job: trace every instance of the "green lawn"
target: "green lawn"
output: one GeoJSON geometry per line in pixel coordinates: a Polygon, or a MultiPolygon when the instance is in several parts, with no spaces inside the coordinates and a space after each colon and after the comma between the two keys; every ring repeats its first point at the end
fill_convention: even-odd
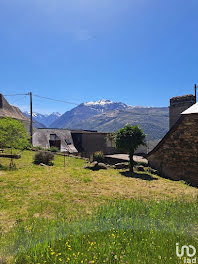
{"type": "Polygon", "coordinates": [[[5,159],[0,159],[0,190],[1,196],[0,224],[1,238],[0,257],[10,263],[15,259],[15,263],[116,263],[184,263],[175,256],[175,243],[197,245],[197,227],[198,205],[197,198],[198,190],[181,182],[174,182],[155,175],[143,173],[136,173],[132,178],[123,170],[119,171],[111,169],[94,172],[82,168],[85,161],[73,158],[66,157],[66,168],[63,167],[63,157],[56,155],[54,167],[43,167],[32,164],[34,152],[24,151],[21,159],[16,161],[17,170],[13,171],[6,170],[6,166],[10,163],[5,159]]]}

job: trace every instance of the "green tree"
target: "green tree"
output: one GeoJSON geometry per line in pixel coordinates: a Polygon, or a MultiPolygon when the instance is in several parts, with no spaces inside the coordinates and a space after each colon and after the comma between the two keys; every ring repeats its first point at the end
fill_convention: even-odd
{"type": "MultiPolygon", "coordinates": [[[[5,148],[9,148],[12,155],[13,153],[13,149],[23,149],[30,145],[29,141],[29,137],[23,123],[15,119],[9,117],[5,117],[0,119],[0,146],[5,148]]],[[[10,168],[11,167],[13,166],[13,159],[11,158],[10,168]]]]}
{"type": "Polygon", "coordinates": [[[115,136],[115,141],[116,147],[120,150],[128,153],[129,155],[130,160],[129,163],[130,171],[133,171],[134,163],[133,156],[136,149],[141,145],[145,145],[145,143],[144,141],[146,136],[143,131],[143,130],[138,127],[137,125],[133,126],[132,127],[129,123],[122,128],[118,130],[115,136]]]}

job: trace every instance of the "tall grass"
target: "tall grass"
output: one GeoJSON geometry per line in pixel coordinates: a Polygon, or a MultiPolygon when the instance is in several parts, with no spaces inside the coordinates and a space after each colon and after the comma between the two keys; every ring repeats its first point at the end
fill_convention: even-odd
{"type": "Polygon", "coordinates": [[[10,233],[6,235],[6,242],[4,245],[4,253],[9,250],[9,255],[15,255],[14,263],[21,264],[46,263],[50,264],[61,263],[70,263],[74,264],[83,263],[139,263],[143,264],[174,263],[184,263],[183,259],[179,259],[176,255],[175,251],[176,243],[183,245],[191,244],[198,249],[198,231],[197,227],[198,213],[198,202],[170,201],[142,201],[133,199],[113,202],[99,208],[91,217],[74,222],[67,222],[64,218],[53,220],[41,218],[32,218],[27,222],[19,221],[10,233]],[[6,250],[6,244],[8,245],[6,250]]]}

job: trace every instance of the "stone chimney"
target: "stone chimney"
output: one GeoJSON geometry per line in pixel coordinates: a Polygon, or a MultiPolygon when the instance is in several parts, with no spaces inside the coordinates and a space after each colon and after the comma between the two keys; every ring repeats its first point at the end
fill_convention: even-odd
{"type": "Polygon", "coordinates": [[[186,95],[182,96],[174,97],[170,99],[169,114],[169,129],[175,124],[180,117],[182,112],[189,108],[191,106],[196,103],[196,101],[195,96],[191,94],[192,95],[186,95]]]}

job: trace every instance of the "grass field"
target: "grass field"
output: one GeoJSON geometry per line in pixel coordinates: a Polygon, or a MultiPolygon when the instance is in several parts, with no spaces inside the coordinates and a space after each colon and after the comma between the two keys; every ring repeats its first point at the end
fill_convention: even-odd
{"type": "Polygon", "coordinates": [[[0,254],[1,258],[11,263],[15,258],[15,263],[120,263],[184,263],[175,256],[175,243],[197,245],[197,227],[198,205],[197,198],[198,190],[181,182],[174,182],[155,175],[137,172],[132,178],[124,169],[119,171],[111,169],[94,172],[81,168],[86,161],[67,157],[65,169],[63,165],[63,157],[56,155],[54,167],[43,167],[32,164],[34,152],[24,151],[21,159],[16,162],[17,170],[13,171],[5,170],[9,162],[5,159],[0,159],[1,168],[0,173],[0,186],[1,200],[0,221],[1,241],[0,254]]]}

